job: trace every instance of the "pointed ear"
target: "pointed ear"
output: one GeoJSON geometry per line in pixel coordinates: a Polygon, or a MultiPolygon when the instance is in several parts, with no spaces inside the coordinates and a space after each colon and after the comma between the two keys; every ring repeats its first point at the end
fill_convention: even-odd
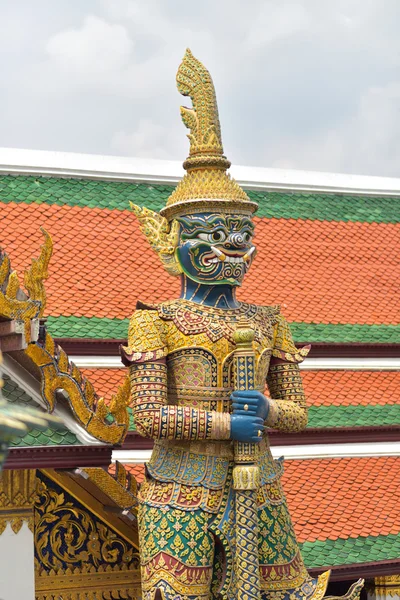
{"type": "Polygon", "coordinates": [[[173,221],[170,225],[167,219],[156,212],[144,207],[140,207],[130,202],[131,209],[138,219],[140,228],[142,232],[146,237],[152,248],[157,254],[161,260],[165,269],[172,275],[179,275],[183,272],[175,256],[175,251],[178,245],[179,239],[179,225],[177,221],[173,221]]]}

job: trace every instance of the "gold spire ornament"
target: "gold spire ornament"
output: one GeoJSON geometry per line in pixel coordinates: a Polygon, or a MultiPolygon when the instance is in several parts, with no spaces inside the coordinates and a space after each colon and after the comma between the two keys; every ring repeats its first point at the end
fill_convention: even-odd
{"type": "Polygon", "coordinates": [[[189,129],[190,153],[183,165],[187,172],[167,201],[167,206],[159,212],[170,221],[177,216],[201,212],[237,212],[250,215],[257,210],[258,205],[251,201],[242,188],[225,171],[232,165],[224,155],[215,89],[210,74],[203,64],[192,55],[188,48],[176,76],[178,90],[182,95],[191,97],[193,108],[181,107],[181,116],[184,124],[189,129]]]}

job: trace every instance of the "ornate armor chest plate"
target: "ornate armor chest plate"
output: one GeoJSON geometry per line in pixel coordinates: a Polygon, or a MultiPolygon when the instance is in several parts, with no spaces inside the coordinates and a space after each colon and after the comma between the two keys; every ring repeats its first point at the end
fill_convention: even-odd
{"type": "Polygon", "coordinates": [[[168,370],[168,403],[190,406],[207,410],[229,411],[229,398],[232,391],[232,366],[234,347],[233,334],[240,320],[244,319],[255,331],[254,349],[257,361],[256,382],[258,389],[264,390],[272,350],[273,332],[278,309],[274,307],[260,307],[243,303],[240,308],[234,310],[216,309],[181,300],[163,304],[158,307],[159,316],[165,324],[168,349],[167,360],[168,370]]]}

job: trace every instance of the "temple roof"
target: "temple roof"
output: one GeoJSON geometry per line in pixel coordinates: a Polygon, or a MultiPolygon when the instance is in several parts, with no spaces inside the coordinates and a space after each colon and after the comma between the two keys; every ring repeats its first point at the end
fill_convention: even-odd
{"type": "MultiPolygon", "coordinates": [[[[49,427],[43,430],[35,429],[31,429],[22,437],[14,437],[10,444],[11,447],[24,447],[60,445],[78,445],[82,443],[78,438],[76,433],[65,427],[60,426],[56,428],[49,427]]],[[[22,407],[29,407],[38,409],[38,405],[32,397],[28,395],[26,391],[20,388],[16,382],[11,380],[9,376],[3,374],[3,379],[4,385],[2,389],[3,396],[10,404],[22,407]]]]}
{"type": "MultiPolygon", "coordinates": [[[[280,304],[293,329],[295,340],[303,342],[356,343],[398,343],[400,339],[398,292],[398,264],[395,250],[400,238],[398,198],[365,192],[343,193],[256,190],[248,189],[249,196],[259,203],[256,234],[258,256],[239,294],[240,299],[261,304],[280,304]]],[[[39,225],[44,226],[52,235],[55,245],[50,276],[46,286],[48,297],[47,311],[49,330],[58,338],[122,339],[126,336],[127,321],[138,299],[145,301],[161,301],[179,294],[179,280],[166,273],[140,232],[135,217],[129,210],[129,202],[159,210],[173,189],[172,185],[86,179],[15,175],[1,175],[0,180],[0,201],[3,223],[1,244],[11,255],[14,267],[21,271],[29,262],[40,241],[39,225]]]]}
{"type": "MultiPolygon", "coordinates": [[[[128,201],[159,211],[179,180],[179,171],[166,161],[133,161],[133,168],[130,160],[101,157],[54,156],[48,169],[27,154],[10,151],[10,162],[6,151],[0,149],[0,205],[2,228],[0,243],[20,275],[28,267],[42,242],[39,226],[46,227],[55,244],[47,282],[46,328],[50,335],[63,340],[109,341],[110,354],[117,354],[116,340],[126,339],[129,318],[138,300],[156,302],[179,295],[179,280],[167,275],[140,232],[128,201]]],[[[252,200],[259,202],[256,224],[258,256],[239,294],[241,300],[262,304],[281,304],[297,341],[318,344],[400,344],[397,250],[400,236],[400,180],[317,174],[239,168],[236,175],[252,200]]],[[[395,505],[400,503],[400,458],[391,456],[285,460],[284,487],[305,560],[310,568],[391,560],[400,557],[400,524],[395,505]]],[[[370,437],[372,429],[396,429],[399,440],[400,406],[398,399],[400,371],[346,369],[302,371],[309,407],[309,430],[327,446],[329,432],[341,430],[348,437],[350,428],[367,431],[362,435],[370,437]]],[[[34,462],[29,449],[69,452],[56,467],[107,465],[104,447],[80,445],[72,427],[64,432],[32,432],[11,451],[34,462]]],[[[126,375],[125,368],[80,368],[107,405],[126,375]]],[[[10,379],[8,402],[32,403],[31,396],[10,379]]],[[[126,466],[140,480],[143,476],[143,464],[126,466]]],[[[303,444],[300,434],[285,444],[303,444]]],[[[136,440],[129,442],[122,449],[135,447],[136,440]]],[[[131,411],[129,430],[135,431],[131,411]]]]}

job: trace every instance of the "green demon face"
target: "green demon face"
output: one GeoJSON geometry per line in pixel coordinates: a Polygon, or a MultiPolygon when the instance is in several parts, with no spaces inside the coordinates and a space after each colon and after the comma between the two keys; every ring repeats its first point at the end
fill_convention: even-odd
{"type": "Polygon", "coordinates": [[[250,218],[242,215],[227,215],[206,213],[186,216],[177,219],[180,224],[180,239],[177,251],[177,258],[185,275],[192,280],[198,283],[215,285],[226,284],[234,286],[241,285],[244,277],[249,269],[255,253],[255,247],[252,243],[254,231],[254,226],[250,218]]]}

